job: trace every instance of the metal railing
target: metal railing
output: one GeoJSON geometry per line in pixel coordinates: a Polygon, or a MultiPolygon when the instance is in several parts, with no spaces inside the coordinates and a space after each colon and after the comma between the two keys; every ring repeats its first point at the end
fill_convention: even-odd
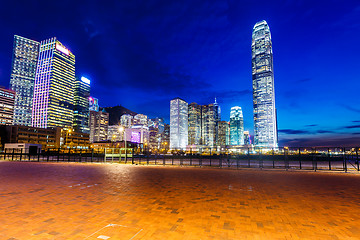
{"type": "Polygon", "coordinates": [[[306,170],[319,171],[323,170],[338,171],[359,171],[359,148],[281,148],[264,151],[264,149],[258,151],[254,149],[237,154],[204,155],[196,154],[173,155],[155,154],[133,154],[128,148],[125,156],[125,150],[117,148],[109,148],[98,150],[89,149],[83,150],[65,149],[50,149],[46,151],[31,153],[17,149],[8,149],[0,153],[0,160],[17,161],[61,162],[96,162],[133,164],[142,165],[169,165],[186,166],[205,167],[224,168],[239,169],[248,168],[296,170],[306,170]]]}

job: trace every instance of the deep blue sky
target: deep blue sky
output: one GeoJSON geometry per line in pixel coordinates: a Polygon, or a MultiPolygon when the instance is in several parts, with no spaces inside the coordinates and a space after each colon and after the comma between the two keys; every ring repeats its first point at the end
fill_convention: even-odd
{"type": "Polygon", "coordinates": [[[76,55],[76,74],[86,76],[92,80],[92,95],[98,98],[101,106],[122,105],[134,111],[154,117],[159,116],[169,120],[169,100],[178,96],[189,102],[204,104],[213,102],[216,96],[222,108],[222,120],[229,120],[230,107],[237,105],[243,107],[245,128],[253,132],[251,64],[251,36],[253,25],[263,19],[268,22],[272,34],[274,58],[276,105],[278,112],[279,141],[281,145],[360,145],[360,57],[360,1],[300,1],[295,0],[281,1],[243,1],[239,0],[219,1],[190,0],[174,1],[136,1],[0,1],[0,84],[9,87],[13,35],[18,34],[38,41],[55,36],[76,55]]]}

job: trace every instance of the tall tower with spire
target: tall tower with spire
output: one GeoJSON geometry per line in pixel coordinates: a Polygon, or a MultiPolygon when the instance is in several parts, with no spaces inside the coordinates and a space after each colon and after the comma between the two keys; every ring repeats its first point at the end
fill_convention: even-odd
{"type": "Polygon", "coordinates": [[[254,127],[254,145],[261,147],[277,147],[277,124],[276,120],[275,97],[274,82],[273,61],[273,57],[271,35],[269,27],[266,21],[265,20],[255,23],[253,28],[252,39],[252,70],[253,92],[254,127]]]}

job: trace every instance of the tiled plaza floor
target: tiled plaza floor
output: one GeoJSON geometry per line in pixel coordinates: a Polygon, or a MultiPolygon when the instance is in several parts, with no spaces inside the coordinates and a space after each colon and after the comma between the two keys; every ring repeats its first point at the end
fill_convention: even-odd
{"type": "Polygon", "coordinates": [[[360,239],[360,174],[247,170],[205,169],[186,167],[155,167],[107,164],[0,162],[0,239],[132,239],[360,239]]]}

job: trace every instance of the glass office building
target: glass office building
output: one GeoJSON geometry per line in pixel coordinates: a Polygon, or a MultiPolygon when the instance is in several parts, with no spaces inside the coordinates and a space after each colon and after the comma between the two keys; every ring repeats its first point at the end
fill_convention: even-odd
{"type": "Polygon", "coordinates": [[[90,86],[90,80],[84,77],[80,77],[80,78],[77,77],[75,82],[74,89],[74,128],[76,132],[90,133],[89,124],[89,108],[90,86]]]}
{"type": "Polygon", "coordinates": [[[255,24],[252,35],[252,70],[253,92],[254,123],[254,145],[261,147],[277,147],[277,125],[276,120],[275,97],[274,84],[273,61],[273,57],[271,36],[269,27],[266,21],[264,20],[255,24]]]}
{"type": "Polygon", "coordinates": [[[13,125],[20,125],[31,126],[32,105],[33,97],[34,86],[38,56],[40,43],[36,41],[19,36],[15,34],[14,39],[12,59],[12,67],[10,81],[10,89],[16,92],[15,98],[13,120],[13,125]]]}
{"type": "Polygon", "coordinates": [[[188,145],[188,103],[180,98],[176,98],[170,101],[170,149],[185,150],[186,150],[186,146],[188,145]]]}
{"type": "Polygon", "coordinates": [[[202,109],[201,105],[196,104],[198,103],[192,102],[194,103],[189,104],[188,109],[188,144],[191,145],[200,145],[201,141],[201,109],[202,109]]]}
{"type": "Polygon", "coordinates": [[[35,80],[32,114],[32,126],[35,127],[45,128],[50,127],[73,127],[73,121],[74,90],[75,78],[75,55],[60,42],[55,37],[41,42],[35,80]]]}
{"type": "Polygon", "coordinates": [[[230,144],[233,145],[244,145],[244,128],[243,115],[241,107],[236,106],[231,108],[230,117],[230,144]]]}

